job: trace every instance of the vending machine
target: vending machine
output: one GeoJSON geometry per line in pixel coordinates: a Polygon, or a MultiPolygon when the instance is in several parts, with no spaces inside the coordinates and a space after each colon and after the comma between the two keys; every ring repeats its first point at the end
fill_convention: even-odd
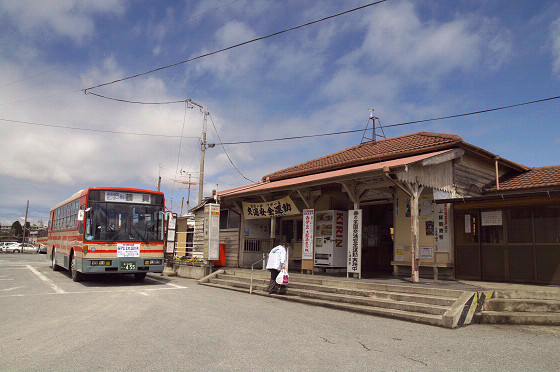
{"type": "Polygon", "coordinates": [[[346,267],[347,249],[347,211],[342,211],[331,210],[329,211],[317,211],[315,214],[315,244],[314,265],[320,267],[346,267]]]}

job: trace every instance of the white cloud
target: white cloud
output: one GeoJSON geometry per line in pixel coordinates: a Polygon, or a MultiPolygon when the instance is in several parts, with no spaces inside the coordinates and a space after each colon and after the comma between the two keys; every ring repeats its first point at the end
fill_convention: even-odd
{"type": "Polygon", "coordinates": [[[50,31],[70,38],[79,41],[85,36],[91,34],[95,27],[91,15],[98,13],[118,14],[123,12],[124,8],[119,0],[92,0],[88,1],[70,0],[42,1],[26,0],[3,0],[0,4],[0,14],[6,14],[12,19],[14,24],[22,32],[31,36],[40,38],[48,36],[50,31]]]}
{"type": "Polygon", "coordinates": [[[380,7],[373,12],[366,23],[367,31],[362,47],[350,56],[355,63],[366,58],[370,61],[372,68],[392,69],[403,75],[404,79],[416,81],[427,81],[439,78],[457,69],[470,68],[480,57],[480,51],[481,37],[477,33],[469,31],[469,24],[467,20],[457,19],[445,23],[425,22],[421,21],[414,4],[406,2],[401,2],[395,7],[380,7]]]}
{"type": "MultiPolygon", "coordinates": [[[[197,72],[207,72],[212,74],[216,74],[219,79],[226,80],[239,75],[239,74],[246,73],[251,66],[258,61],[257,56],[254,51],[256,49],[249,47],[239,47],[230,51],[222,52],[203,59],[197,63],[197,72]]],[[[195,53],[196,56],[201,55],[244,42],[256,38],[255,32],[241,22],[234,21],[226,24],[215,32],[215,37],[216,43],[212,46],[207,47],[200,51],[195,53]]]]}

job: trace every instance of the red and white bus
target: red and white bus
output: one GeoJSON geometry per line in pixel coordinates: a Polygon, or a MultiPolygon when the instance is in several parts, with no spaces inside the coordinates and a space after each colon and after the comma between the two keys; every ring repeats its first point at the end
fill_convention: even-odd
{"type": "Polygon", "coordinates": [[[138,189],[107,187],[93,187],[77,192],[72,197],[51,208],[48,229],[47,254],[51,261],[51,268],[56,271],[62,268],[69,270],[74,281],[81,281],[85,274],[133,274],[137,280],[143,280],[148,272],[162,273],[164,268],[164,195],[160,192],[138,189]]]}

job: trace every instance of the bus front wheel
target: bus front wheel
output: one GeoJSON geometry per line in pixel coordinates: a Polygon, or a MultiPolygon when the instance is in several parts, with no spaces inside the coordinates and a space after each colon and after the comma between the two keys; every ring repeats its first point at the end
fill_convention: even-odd
{"type": "Polygon", "coordinates": [[[83,279],[83,274],[80,272],[76,270],[75,263],[74,255],[72,253],[70,260],[70,268],[72,279],[73,281],[78,282],[82,281],[83,279]]]}
{"type": "Polygon", "coordinates": [[[141,281],[145,279],[146,275],[145,271],[140,273],[134,273],[134,279],[137,281],[141,281]]]}

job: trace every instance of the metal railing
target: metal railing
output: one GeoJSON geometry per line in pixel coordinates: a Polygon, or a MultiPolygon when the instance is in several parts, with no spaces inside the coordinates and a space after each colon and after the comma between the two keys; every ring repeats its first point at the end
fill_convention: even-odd
{"type": "Polygon", "coordinates": [[[263,264],[263,266],[262,270],[265,270],[265,266],[266,266],[265,262],[268,257],[268,253],[263,253],[263,257],[259,260],[255,262],[251,265],[251,269],[250,286],[250,294],[252,294],[253,288],[253,276],[254,266],[259,263],[262,262],[263,264]]]}

